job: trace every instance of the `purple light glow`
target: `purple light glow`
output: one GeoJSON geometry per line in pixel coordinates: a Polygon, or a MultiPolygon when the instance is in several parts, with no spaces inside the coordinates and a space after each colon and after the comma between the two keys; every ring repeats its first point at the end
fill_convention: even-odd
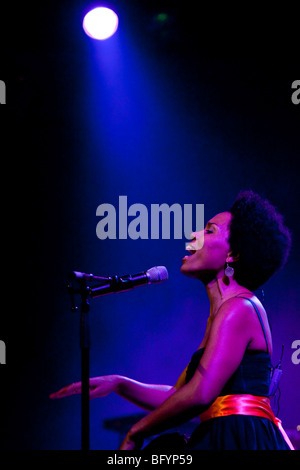
{"type": "Polygon", "coordinates": [[[118,27],[118,17],[115,12],[110,9],[103,7],[98,7],[88,12],[85,16],[83,22],[83,28],[86,34],[94,39],[100,40],[104,40],[112,36],[116,31],[118,27]]]}

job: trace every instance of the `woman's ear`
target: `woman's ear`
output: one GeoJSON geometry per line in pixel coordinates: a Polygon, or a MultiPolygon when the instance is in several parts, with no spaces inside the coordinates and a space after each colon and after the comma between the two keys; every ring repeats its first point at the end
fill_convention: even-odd
{"type": "Polygon", "coordinates": [[[227,256],[226,261],[228,263],[232,263],[238,261],[240,257],[239,254],[235,255],[231,252],[229,252],[227,256]]]}

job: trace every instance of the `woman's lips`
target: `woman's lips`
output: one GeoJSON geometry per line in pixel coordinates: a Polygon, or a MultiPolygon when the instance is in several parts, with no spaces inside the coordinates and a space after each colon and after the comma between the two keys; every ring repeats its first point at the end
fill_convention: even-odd
{"type": "Polygon", "coordinates": [[[198,250],[194,250],[189,247],[186,249],[188,249],[190,254],[187,255],[182,258],[182,262],[186,261],[187,259],[192,257],[196,252],[198,250]]]}

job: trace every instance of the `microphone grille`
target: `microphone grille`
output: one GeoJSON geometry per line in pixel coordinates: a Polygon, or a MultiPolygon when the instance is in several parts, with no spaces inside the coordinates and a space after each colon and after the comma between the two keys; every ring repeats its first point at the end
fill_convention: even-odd
{"type": "Polygon", "coordinates": [[[146,272],[146,273],[148,277],[149,283],[159,283],[164,281],[168,279],[168,272],[165,266],[156,266],[151,268],[146,272]]]}

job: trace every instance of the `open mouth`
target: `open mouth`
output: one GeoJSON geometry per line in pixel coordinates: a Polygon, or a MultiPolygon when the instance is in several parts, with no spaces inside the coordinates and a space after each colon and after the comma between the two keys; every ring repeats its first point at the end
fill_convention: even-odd
{"type": "Polygon", "coordinates": [[[191,245],[189,244],[186,245],[186,250],[189,251],[189,255],[187,256],[192,255],[195,253],[196,253],[197,250],[191,245]]]}
{"type": "Polygon", "coordinates": [[[195,254],[197,250],[192,246],[188,244],[186,247],[186,250],[190,253],[184,257],[183,260],[185,260],[190,257],[194,254],[195,254]]]}

